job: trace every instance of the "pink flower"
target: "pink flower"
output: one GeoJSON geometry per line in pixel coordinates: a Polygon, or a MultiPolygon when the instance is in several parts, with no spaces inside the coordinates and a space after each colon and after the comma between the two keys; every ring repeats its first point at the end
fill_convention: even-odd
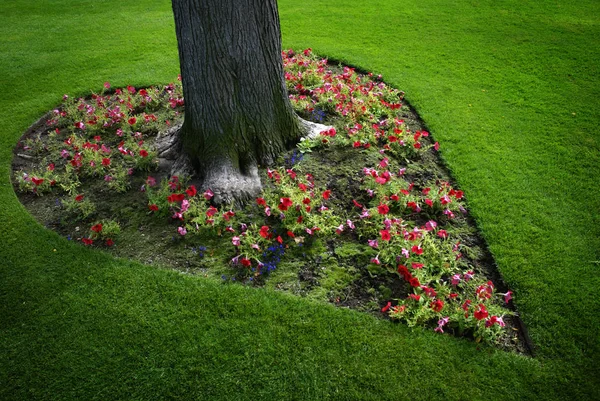
{"type": "Polygon", "coordinates": [[[440,238],[444,239],[448,238],[448,234],[446,230],[439,230],[437,233],[437,234],[440,238]]]}
{"type": "Polygon", "coordinates": [[[342,233],[344,229],[344,224],[340,224],[337,228],[336,230],[336,234],[338,234],[338,235],[342,233]]]}
{"type": "Polygon", "coordinates": [[[185,236],[187,234],[187,230],[183,227],[179,226],[181,227],[178,227],[178,232],[181,236],[185,236]]]}
{"type": "Polygon", "coordinates": [[[452,276],[452,279],[451,284],[455,286],[459,284],[461,280],[461,276],[460,274],[456,274],[452,276]]]}
{"type": "Polygon", "coordinates": [[[240,246],[241,243],[240,238],[241,237],[235,236],[232,239],[232,244],[235,246],[240,246]]]}
{"type": "Polygon", "coordinates": [[[354,223],[350,220],[348,219],[346,222],[347,226],[352,230],[356,229],[355,228],[355,227],[354,223]]]}
{"type": "Polygon", "coordinates": [[[403,256],[407,259],[411,257],[410,256],[409,250],[408,250],[404,248],[403,247],[401,252],[403,256]]]}
{"type": "Polygon", "coordinates": [[[203,195],[206,200],[210,200],[214,195],[214,193],[209,189],[207,189],[203,194],[203,195]]]}
{"type": "Polygon", "coordinates": [[[507,303],[512,299],[512,291],[508,291],[507,293],[502,294],[500,294],[504,296],[504,300],[506,304],[507,303]]]}
{"type": "Polygon", "coordinates": [[[189,201],[184,199],[182,202],[180,211],[183,213],[187,211],[189,207],[190,206],[189,201]]]}
{"type": "Polygon", "coordinates": [[[82,122],[77,122],[74,124],[75,128],[82,130],[85,130],[86,127],[84,123],[82,122]]]}
{"type": "Polygon", "coordinates": [[[435,221],[431,220],[425,224],[425,229],[428,231],[432,231],[436,228],[437,224],[435,221]]]}
{"type": "Polygon", "coordinates": [[[104,88],[109,89],[110,89],[111,86],[109,82],[108,81],[104,83],[104,88]]]}
{"type": "Polygon", "coordinates": [[[378,241],[376,240],[368,240],[368,245],[374,248],[378,248],[378,241]]]}
{"type": "Polygon", "coordinates": [[[378,259],[378,255],[373,258],[372,258],[370,262],[377,265],[380,265],[380,260],[378,259]]]}

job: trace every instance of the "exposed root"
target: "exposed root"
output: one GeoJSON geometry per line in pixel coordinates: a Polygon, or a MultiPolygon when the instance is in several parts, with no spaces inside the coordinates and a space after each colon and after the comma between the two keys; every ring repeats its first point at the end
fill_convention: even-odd
{"type": "Polygon", "coordinates": [[[306,134],[300,139],[302,140],[306,138],[308,139],[312,139],[316,137],[323,131],[329,130],[334,127],[305,120],[299,117],[298,117],[302,130],[306,134]]]}

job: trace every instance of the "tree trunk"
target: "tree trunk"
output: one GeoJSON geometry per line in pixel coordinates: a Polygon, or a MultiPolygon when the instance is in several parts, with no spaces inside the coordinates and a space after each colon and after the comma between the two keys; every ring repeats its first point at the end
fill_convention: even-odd
{"type": "Polygon", "coordinates": [[[277,155],[297,142],[308,130],[293,111],[286,91],[281,54],[281,37],[276,0],[172,0],[173,6],[185,104],[184,122],[179,134],[183,151],[188,157],[203,188],[210,188],[215,194],[215,202],[222,203],[233,200],[242,201],[255,196],[261,188],[257,165],[268,165],[274,161],[277,155]]]}

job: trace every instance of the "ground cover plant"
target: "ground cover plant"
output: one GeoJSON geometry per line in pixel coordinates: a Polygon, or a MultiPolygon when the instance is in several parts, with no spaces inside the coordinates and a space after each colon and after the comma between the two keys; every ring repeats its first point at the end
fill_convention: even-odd
{"type": "Polygon", "coordinates": [[[318,54],[383,75],[386,82],[403,90],[440,146],[440,153],[468,200],[468,208],[487,241],[535,345],[535,358],[526,358],[427,330],[417,329],[275,292],[146,267],[66,240],[37,223],[19,203],[10,181],[12,150],[24,131],[67,92],[76,98],[102,89],[102,83],[109,80],[113,87],[165,85],[178,75],[177,50],[169,2],[72,1],[26,2],[17,0],[0,2],[0,111],[0,382],[0,399],[161,399],[596,399],[598,384],[598,279],[599,240],[597,178],[599,169],[598,132],[599,3],[594,1],[495,2],[383,1],[279,1],[284,48],[313,48],[318,54]]]}
{"type": "Polygon", "coordinates": [[[181,270],[248,284],[269,286],[367,311],[378,311],[413,326],[427,325],[440,333],[449,332],[527,352],[519,338],[520,323],[506,306],[512,298],[512,291],[498,292],[490,276],[493,266],[486,265],[474,227],[468,225],[462,191],[452,187],[436,156],[440,144],[432,142],[403,101],[403,93],[386,85],[379,76],[357,74],[351,67],[333,67],[307,49],[299,53],[289,50],[282,53],[288,91],[296,111],[307,119],[334,126],[300,142],[297,147],[261,173],[268,187],[250,206],[234,205],[218,208],[213,205],[211,187],[199,192],[189,177],[171,176],[162,171],[154,142],[170,128],[180,125],[185,102],[179,80],[162,87],[112,89],[108,81],[103,92],[84,98],[63,97],[63,104],[33,126],[15,148],[14,185],[31,211],[44,224],[85,245],[117,250],[116,255],[163,261],[181,270]]]}

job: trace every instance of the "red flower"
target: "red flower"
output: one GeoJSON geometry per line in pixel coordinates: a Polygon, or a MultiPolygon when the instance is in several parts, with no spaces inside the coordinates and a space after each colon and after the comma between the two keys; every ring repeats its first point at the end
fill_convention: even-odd
{"type": "Polygon", "coordinates": [[[303,204],[307,205],[311,203],[311,199],[307,197],[303,199],[302,202],[303,204]]]}
{"type": "Polygon", "coordinates": [[[411,267],[414,269],[419,269],[423,268],[424,264],[421,263],[411,262],[411,267]]]}
{"type": "Polygon", "coordinates": [[[358,208],[362,209],[363,207],[363,205],[362,205],[355,200],[354,199],[352,200],[355,207],[356,206],[358,208]]]}
{"type": "Polygon", "coordinates": [[[141,149],[139,152],[140,156],[142,157],[146,157],[148,156],[148,152],[144,149],[141,149]]]}
{"type": "Polygon", "coordinates": [[[437,299],[432,302],[431,301],[430,307],[436,312],[440,312],[442,309],[444,305],[444,302],[441,300],[437,299]]]}
{"type": "Polygon", "coordinates": [[[102,231],[103,227],[104,226],[100,223],[97,224],[91,227],[91,231],[98,233],[100,233],[102,231]]]}
{"type": "Polygon", "coordinates": [[[306,184],[300,183],[299,182],[298,187],[302,192],[306,192],[307,188],[306,184]]]}
{"type": "Polygon", "coordinates": [[[217,212],[218,211],[215,207],[211,206],[210,206],[208,210],[207,209],[206,214],[209,218],[210,217],[214,216],[217,212]]]}
{"type": "Polygon", "coordinates": [[[380,230],[381,239],[385,241],[387,241],[391,240],[391,236],[389,230],[380,230]]]}
{"type": "Polygon", "coordinates": [[[103,157],[101,165],[102,164],[104,166],[110,166],[111,162],[110,158],[104,158],[103,157]]]}
{"type": "Polygon", "coordinates": [[[196,187],[193,185],[192,185],[185,191],[189,197],[194,197],[197,193],[196,187]]]}
{"type": "Polygon", "coordinates": [[[323,199],[328,200],[331,194],[331,190],[327,190],[325,191],[324,191],[322,195],[323,199]]]}
{"type": "Polygon", "coordinates": [[[277,240],[281,245],[283,242],[283,240],[281,236],[279,236],[278,235],[277,240]]]}
{"type": "Polygon", "coordinates": [[[158,206],[156,204],[152,204],[148,206],[151,211],[155,212],[159,210],[158,206]]]}
{"type": "Polygon", "coordinates": [[[475,318],[478,320],[482,320],[488,317],[489,314],[484,304],[479,304],[478,308],[474,313],[475,318]]]}
{"type": "Polygon", "coordinates": [[[409,280],[409,284],[413,287],[420,287],[420,283],[417,277],[413,277],[409,280]]]}
{"type": "Polygon", "coordinates": [[[291,231],[287,231],[287,235],[292,238],[295,238],[295,236],[293,232],[291,231]]]}
{"type": "Polygon", "coordinates": [[[399,196],[396,194],[392,194],[390,197],[391,200],[393,201],[397,201],[399,200],[399,196]]]}
{"type": "Polygon", "coordinates": [[[266,206],[266,200],[260,197],[256,199],[256,203],[261,206],[266,206]]]}
{"type": "Polygon", "coordinates": [[[242,258],[241,260],[241,264],[246,267],[250,267],[252,263],[251,262],[250,260],[246,258],[242,258]]]}
{"type": "Polygon", "coordinates": [[[437,233],[437,234],[440,238],[444,239],[448,238],[448,234],[446,230],[439,230],[437,233]]]}
{"type": "Polygon", "coordinates": [[[54,163],[50,163],[47,167],[48,171],[54,171],[55,167],[55,164],[54,163]]]}
{"type": "Polygon", "coordinates": [[[389,206],[384,204],[380,204],[377,208],[378,208],[378,212],[380,215],[384,215],[388,213],[389,211],[389,206]]]}
{"type": "Polygon", "coordinates": [[[107,238],[105,244],[110,247],[111,246],[115,245],[114,244],[114,242],[111,238],[107,238]]]}
{"type": "Polygon", "coordinates": [[[132,117],[128,119],[128,123],[131,125],[134,125],[137,121],[136,117],[132,117]]]}
{"type": "Polygon", "coordinates": [[[268,231],[269,231],[269,227],[267,226],[262,226],[259,232],[259,235],[264,238],[267,238],[269,236],[268,231]]]}
{"type": "Polygon", "coordinates": [[[414,245],[411,249],[413,253],[415,253],[417,255],[421,255],[423,254],[423,250],[420,245],[414,245]]]}
{"type": "Polygon", "coordinates": [[[91,245],[93,242],[93,240],[89,238],[82,238],[81,240],[87,247],[87,245],[91,245]]]}
{"type": "Polygon", "coordinates": [[[429,207],[433,207],[433,201],[430,199],[426,199],[425,202],[429,207]]]}
{"type": "Polygon", "coordinates": [[[184,200],[185,199],[185,195],[183,194],[173,194],[169,196],[168,195],[167,199],[169,203],[179,202],[184,200]]]}
{"type": "Polygon", "coordinates": [[[410,294],[409,297],[410,298],[418,302],[420,299],[420,295],[416,294],[412,293],[414,294],[410,294]]]}
{"type": "Polygon", "coordinates": [[[36,186],[38,186],[44,182],[44,179],[42,178],[32,177],[31,180],[36,186]]]}
{"type": "Polygon", "coordinates": [[[387,312],[390,308],[391,306],[391,302],[388,302],[381,310],[382,314],[383,313],[387,312]]]}
{"type": "Polygon", "coordinates": [[[84,195],[82,194],[78,194],[77,196],[76,194],[75,200],[76,202],[80,202],[84,199],[84,195]]]}
{"type": "Polygon", "coordinates": [[[292,200],[289,198],[281,198],[278,207],[281,211],[287,211],[293,204],[292,200]]]}
{"type": "Polygon", "coordinates": [[[398,265],[397,272],[407,281],[409,281],[412,277],[411,273],[408,270],[406,266],[402,265],[398,265]]]}

